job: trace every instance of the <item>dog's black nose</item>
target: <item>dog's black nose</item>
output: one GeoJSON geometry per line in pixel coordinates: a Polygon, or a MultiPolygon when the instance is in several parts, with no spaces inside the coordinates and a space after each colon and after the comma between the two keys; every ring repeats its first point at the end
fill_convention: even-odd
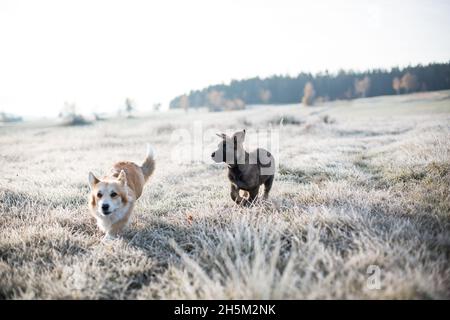
{"type": "Polygon", "coordinates": [[[215,157],[215,153],[214,151],[211,155],[212,159],[213,158],[215,157]]]}
{"type": "Polygon", "coordinates": [[[102,204],[102,207],[101,207],[104,212],[109,210],[109,204],[102,204]]]}

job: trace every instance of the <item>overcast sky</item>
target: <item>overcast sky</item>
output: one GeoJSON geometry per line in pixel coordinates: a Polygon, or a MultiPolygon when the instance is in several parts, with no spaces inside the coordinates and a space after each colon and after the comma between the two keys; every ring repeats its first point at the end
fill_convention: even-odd
{"type": "Polygon", "coordinates": [[[265,0],[197,0],[125,1],[0,0],[0,110],[25,115],[56,115],[66,101],[75,102],[82,111],[115,111],[128,95],[136,101],[140,109],[146,109],[156,102],[167,104],[174,96],[213,84],[257,76],[265,77],[275,74],[296,74],[302,71],[317,72],[323,70],[335,71],[341,68],[361,70],[370,68],[433,62],[450,61],[450,0],[317,0],[311,1],[265,0]]]}

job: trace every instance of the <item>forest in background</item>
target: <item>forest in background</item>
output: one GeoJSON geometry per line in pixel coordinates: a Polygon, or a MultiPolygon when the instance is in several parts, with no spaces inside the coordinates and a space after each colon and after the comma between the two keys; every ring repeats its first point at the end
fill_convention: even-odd
{"type": "Polygon", "coordinates": [[[200,90],[193,90],[189,93],[178,96],[170,102],[170,108],[180,108],[186,110],[190,108],[208,107],[212,111],[236,110],[245,108],[245,105],[262,104],[286,104],[302,102],[307,105],[326,101],[408,93],[423,91],[433,91],[450,89],[450,61],[446,63],[434,63],[426,65],[409,66],[404,68],[395,67],[389,70],[377,69],[362,72],[348,71],[342,70],[334,74],[326,71],[315,75],[308,73],[301,73],[296,77],[277,75],[266,78],[257,77],[243,80],[233,80],[228,84],[213,85],[200,90]]]}

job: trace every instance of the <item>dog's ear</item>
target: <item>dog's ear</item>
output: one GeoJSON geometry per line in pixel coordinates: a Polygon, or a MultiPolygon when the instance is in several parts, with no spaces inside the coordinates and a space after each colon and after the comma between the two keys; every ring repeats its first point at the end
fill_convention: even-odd
{"type": "Polygon", "coordinates": [[[238,143],[243,143],[243,140],[244,142],[246,132],[245,129],[244,130],[237,132],[233,134],[233,139],[238,143]]]}
{"type": "Polygon", "coordinates": [[[121,170],[119,175],[117,179],[118,179],[119,182],[123,185],[127,184],[126,183],[126,174],[124,170],[121,170]]]}
{"type": "Polygon", "coordinates": [[[92,172],[89,172],[89,184],[92,189],[99,181],[100,183],[100,180],[96,177],[95,176],[92,172]]]}
{"type": "Polygon", "coordinates": [[[226,134],[224,133],[216,133],[216,135],[224,140],[227,140],[228,138],[226,134]]]}

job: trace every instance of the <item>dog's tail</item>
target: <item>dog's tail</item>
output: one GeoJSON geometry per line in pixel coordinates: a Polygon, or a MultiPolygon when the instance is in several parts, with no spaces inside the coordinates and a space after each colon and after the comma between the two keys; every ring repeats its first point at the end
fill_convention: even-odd
{"type": "Polygon", "coordinates": [[[147,153],[146,158],[142,165],[141,164],[141,169],[143,173],[145,180],[146,182],[153,173],[155,168],[155,154],[154,150],[149,143],[148,145],[147,143],[147,153]]]}

